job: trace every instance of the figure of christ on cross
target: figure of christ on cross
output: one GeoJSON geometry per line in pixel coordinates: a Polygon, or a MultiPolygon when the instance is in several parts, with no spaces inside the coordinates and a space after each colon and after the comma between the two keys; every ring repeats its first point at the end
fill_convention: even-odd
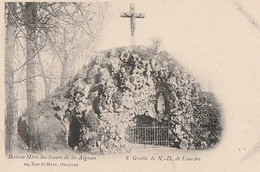
{"type": "Polygon", "coordinates": [[[134,46],[135,44],[135,18],[144,18],[145,16],[145,14],[143,13],[135,13],[135,7],[134,3],[130,3],[130,12],[122,12],[120,16],[123,17],[127,18],[131,18],[131,24],[130,22],[131,26],[131,46],[134,46]]]}

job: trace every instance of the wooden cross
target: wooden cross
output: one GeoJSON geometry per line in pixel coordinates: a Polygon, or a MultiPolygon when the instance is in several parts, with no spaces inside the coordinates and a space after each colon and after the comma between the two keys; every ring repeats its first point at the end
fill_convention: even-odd
{"type": "Polygon", "coordinates": [[[135,18],[144,18],[145,16],[145,14],[143,13],[135,13],[135,7],[134,3],[130,3],[130,12],[122,12],[120,16],[120,17],[131,18],[131,24],[130,22],[131,26],[131,46],[134,46],[135,44],[135,18]]]}

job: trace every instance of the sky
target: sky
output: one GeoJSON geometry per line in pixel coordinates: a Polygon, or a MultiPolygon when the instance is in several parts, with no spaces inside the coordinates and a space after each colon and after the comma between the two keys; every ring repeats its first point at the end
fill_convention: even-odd
{"type": "MultiPolygon", "coordinates": [[[[205,1],[201,2],[193,1],[183,1],[165,1],[152,3],[145,1],[135,3],[136,12],[140,12],[146,15],[144,19],[136,19],[136,44],[147,46],[151,44],[151,39],[154,37],[162,40],[162,48],[166,50],[170,53],[199,79],[202,83],[205,89],[210,89],[214,83],[214,76],[209,75],[210,70],[214,70],[212,75],[219,73],[218,66],[221,66],[232,58],[237,59],[241,56],[247,56],[248,52],[255,51],[255,47],[251,44],[257,45],[260,38],[260,31],[256,30],[252,24],[238,11],[235,5],[237,3],[242,5],[256,20],[260,22],[260,17],[257,6],[260,2],[252,1],[248,4],[237,1],[205,1]],[[242,48],[242,52],[235,51],[242,48]],[[216,71],[213,69],[217,67],[216,71]]],[[[103,31],[102,41],[98,49],[101,50],[117,47],[125,46],[130,44],[130,18],[120,18],[120,12],[129,12],[129,3],[112,3],[111,13],[112,18],[103,31]]],[[[229,63],[233,66],[235,64],[229,63]]]]}
{"type": "MultiPolygon", "coordinates": [[[[243,147],[243,145],[253,145],[259,138],[260,130],[259,125],[260,121],[259,117],[260,97],[260,32],[237,8],[236,4],[241,5],[245,11],[253,17],[256,22],[260,23],[260,1],[251,0],[247,1],[187,1],[182,0],[168,1],[141,1],[135,2],[136,12],[140,12],[145,13],[145,19],[136,19],[136,44],[147,46],[151,44],[151,38],[156,37],[162,40],[162,48],[167,51],[195,76],[205,89],[213,91],[223,106],[224,116],[226,123],[227,129],[224,136],[228,141],[222,145],[233,143],[234,147],[243,147]],[[247,133],[251,133],[249,137],[247,133]]],[[[125,46],[130,44],[130,19],[126,18],[120,18],[120,12],[124,11],[129,11],[129,3],[124,3],[112,3],[112,18],[103,31],[102,40],[98,48],[101,50],[117,47],[125,46]]]]}

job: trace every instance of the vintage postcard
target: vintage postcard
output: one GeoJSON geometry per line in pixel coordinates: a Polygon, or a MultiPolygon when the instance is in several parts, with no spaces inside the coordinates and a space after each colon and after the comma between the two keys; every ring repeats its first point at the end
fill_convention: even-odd
{"type": "Polygon", "coordinates": [[[235,0],[225,1],[197,1],[179,0],[151,1],[142,1],[20,1],[2,1],[0,5],[1,13],[1,68],[1,118],[0,171],[6,172],[35,171],[145,171],[181,171],[216,172],[228,171],[243,172],[260,171],[260,15],[260,0],[244,1],[235,0]]]}

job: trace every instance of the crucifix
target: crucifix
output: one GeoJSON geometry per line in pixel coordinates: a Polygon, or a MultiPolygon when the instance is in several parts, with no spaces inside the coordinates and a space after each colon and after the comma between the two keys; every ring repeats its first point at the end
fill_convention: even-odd
{"type": "Polygon", "coordinates": [[[130,3],[130,12],[122,12],[120,16],[120,17],[131,18],[131,24],[130,22],[131,26],[131,46],[134,46],[135,44],[135,18],[144,18],[145,16],[145,14],[143,13],[135,13],[135,7],[134,3],[130,3]]]}

